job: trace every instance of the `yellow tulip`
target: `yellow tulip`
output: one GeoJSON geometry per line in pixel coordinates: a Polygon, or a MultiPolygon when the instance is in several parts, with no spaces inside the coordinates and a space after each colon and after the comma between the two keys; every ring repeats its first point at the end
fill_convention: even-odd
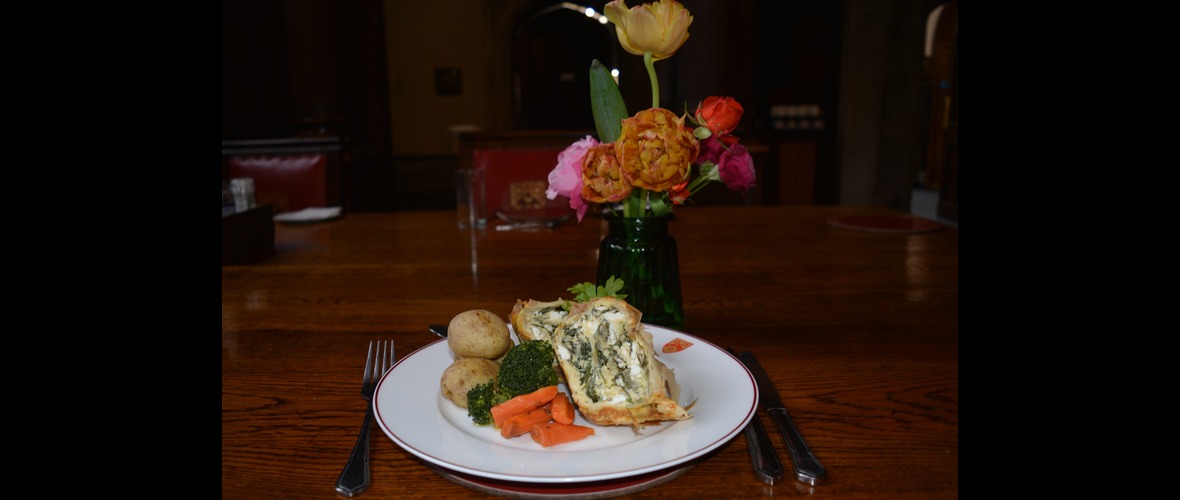
{"type": "Polygon", "coordinates": [[[605,4],[604,11],[607,18],[615,25],[618,38],[623,48],[629,53],[642,56],[646,52],[652,52],[652,59],[656,61],[670,57],[685,43],[689,36],[687,31],[693,19],[690,12],[681,4],[675,0],[661,0],[628,8],[624,0],[615,0],[605,4]]]}

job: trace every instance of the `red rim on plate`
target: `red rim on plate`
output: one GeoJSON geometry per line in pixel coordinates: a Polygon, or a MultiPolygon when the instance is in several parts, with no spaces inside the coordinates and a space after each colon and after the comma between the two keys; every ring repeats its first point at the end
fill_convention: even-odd
{"type": "Polygon", "coordinates": [[[486,478],[447,469],[431,464],[426,464],[439,475],[459,485],[484,493],[515,498],[564,498],[593,499],[610,498],[639,492],[665,483],[680,476],[695,466],[695,462],[682,466],[619,479],[570,483],[527,483],[486,478]]]}

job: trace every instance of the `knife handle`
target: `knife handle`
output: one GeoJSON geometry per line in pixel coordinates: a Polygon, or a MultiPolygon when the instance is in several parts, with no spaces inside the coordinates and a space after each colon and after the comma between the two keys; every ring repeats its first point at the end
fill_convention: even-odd
{"type": "Polygon", "coordinates": [[[765,484],[774,485],[782,479],[784,470],[772,442],[757,413],[756,412],[745,430],[745,436],[748,443],[749,452],[756,477],[765,484]]]}
{"type": "Polygon", "coordinates": [[[768,409],[768,411],[784,437],[788,450],[791,456],[792,464],[798,480],[811,485],[816,485],[826,473],[825,469],[808,446],[794,425],[786,409],[768,409]]]}

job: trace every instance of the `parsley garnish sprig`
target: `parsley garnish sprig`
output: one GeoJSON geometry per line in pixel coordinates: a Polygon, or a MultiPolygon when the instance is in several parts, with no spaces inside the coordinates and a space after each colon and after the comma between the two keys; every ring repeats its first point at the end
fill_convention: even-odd
{"type": "MultiPolygon", "coordinates": [[[[567,289],[570,292],[575,294],[573,301],[580,302],[585,302],[595,298],[606,297],[614,297],[621,300],[625,299],[627,295],[617,293],[622,289],[624,284],[623,280],[612,275],[607,280],[605,285],[596,285],[590,282],[585,282],[577,284],[567,289]]],[[[564,309],[568,310],[570,306],[570,301],[566,301],[563,305],[564,309]]]]}

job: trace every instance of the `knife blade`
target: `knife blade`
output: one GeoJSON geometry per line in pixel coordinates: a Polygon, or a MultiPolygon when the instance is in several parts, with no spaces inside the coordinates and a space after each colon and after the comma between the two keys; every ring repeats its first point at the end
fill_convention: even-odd
{"type": "Polygon", "coordinates": [[[811,485],[815,485],[826,475],[826,470],[816,457],[795,426],[775,387],[754,355],[748,351],[744,351],[738,356],[755,377],[759,390],[759,401],[763,408],[771,417],[776,424],[786,443],[791,458],[794,471],[798,480],[811,485]]]}
{"type": "MultiPolygon", "coordinates": [[[[761,421],[761,418],[756,412],[745,429],[744,434],[748,444],[748,448],[755,475],[760,481],[768,485],[773,485],[781,481],[784,474],[784,469],[771,440],[761,421]]],[[[731,348],[726,348],[729,353],[737,357],[737,353],[731,348]]]]}

